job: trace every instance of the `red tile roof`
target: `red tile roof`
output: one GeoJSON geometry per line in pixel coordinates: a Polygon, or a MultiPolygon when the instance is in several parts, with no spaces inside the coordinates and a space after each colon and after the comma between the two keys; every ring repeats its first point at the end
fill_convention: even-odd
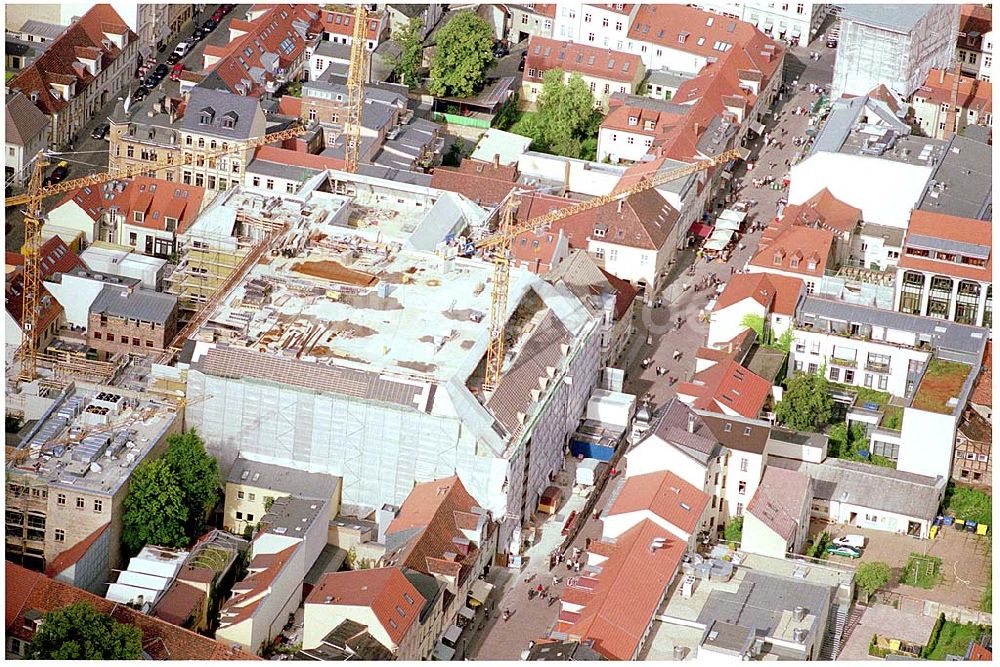
{"type": "Polygon", "coordinates": [[[528,44],[524,80],[541,82],[545,72],[554,69],[560,69],[570,74],[575,73],[592,78],[627,83],[643,76],[643,64],[641,58],[637,55],[584,44],[532,36],[528,44]],[[535,72],[535,76],[530,75],[531,70],[535,72]]]}
{"type": "Polygon", "coordinates": [[[111,203],[105,206],[114,206],[125,219],[125,224],[161,231],[167,231],[166,218],[173,218],[176,222],[176,234],[183,234],[197,218],[201,210],[205,192],[204,188],[145,176],[137,176],[129,181],[123,181],[124,189],[116,194],[111,203]],[[143,212],[143,221],[136,222],[134,213],[143,212]]]}
{"type": "Polygon", "coordinates": [[[759,250],[750,261],[751,265],[770,271],[778,270],[816,277],[823,277],[833,246],[833,233],[824,229],[818,229],[793,225],[784,220],[780,223],[774,224],[766,229],[759,244],[759,250]]]}
{"type": "Polygon", "coordinates": [[[110,527],[110,522],[95,530],[88,536],[74,545],[69,549],[60,553],[48,565],[45,571],[45,575],[49,577],[54,577],[79,561],[103,533],[110,527]]]}
{"type": "MultiPolygon", "coordinates": [[[[991,8],[973,4],[962,4],[960,11],[960,17],[959,32],[967,34],[972,33],[977,33],[981,38],[992,31],[992,12],[991,8]]],[[[960,36],[959,41],[962,48],[968,49],[969,48],[965,41],[960,36]]],[[[978,42],[981,46],[982,41],[978,42]]]]}
{"type": "Polygon", "coordinates": [[[230,35],[236,35],[224,46],[206,45],[204,51],[205,57],[215,57],[220,59],[204,69],[218,75],[231,92],[259,96],[263,91],[264,81],[276,81],[277,71],[269,71],[263,55],[268,54],[278,57],[274,67],[287,70],[302,57],[306,47],[305,37],[298,31],[304,24],[306,33],[318,31],[320,25],[315,5],[293,4],[277,4],[273,5],[255,5],[255,9],[265,10],[250,21],[233,19],[230,24],[230,35]]]}
{"type": "Polygon", "coordinates": [[[804,507],[808,507],[812,499],[809,490],[810,477],[802,473],[773,466],[766,466],[758,488],[746,509],[748,513],[753,515],[783,538],[786,542],[792,540],[799,525],[799,521],[804,507]]]}
{"type": "MultiPolygon", "coordinates": [[[[54,236],[42,245],[40,273],[43,281],[58,273],[65,273],[78,268],[87,268],[81,259],[66,246],[60,237],[54,236]]],[[[23,291],[24,285],[23,268],[18,268],[6,275],[5,286],[5,307],[15,321],[22,327],[23,305],[24,300],[23,291]]],[[[43,310],[36,327],[42,331],[64,311],[62,307],[43,286],[39,292],[43,310]]],[[[7,264],[23,267],[24,257],[17,253],[8,252],[5,256],[7,264]]]]}
{"type": "Polygon", "coordinates": [[[249,566],[251,573],[233,586],[233,596],[220,607],[222,625],[234,625],[252,617],[278,576],[300,545],[296,543],[279,552],[272,554],[261,554],[254,557],[249,566]]]}
{"type": "MultiPolygon", "coordinates": [[[[319,18],[322,31],[332,34],[348,37],[353,37],[354,27],[354,13],[353,8],[349,12],[335,9],[321,9],[319,18]]],[[[378,17],[368,19],[369,24],[366,36],[367,40],[376,40],[384,28],[385,10],[381,10],[378,17]],[[372,23],[376,26],[373,30],[372,23]]]]}
{"type": "Polygon", "coordinates": [[[705,57],[720,58],[726,51],[715,48],[716,44],[725,43],[731,47],[749,42],[757,31],[751,24],[704,11],[688,6],[673,4],[642,4],[636,13],[628,32],[628,39],[647,42],[705,57]]]}
{"type": "Polygon", "coordinates": [[[478,549],[470,544],[465,554],[460,543],[465,538],[456,518],[456,512],[469,513],[478,505],[456,475],[448,478],[426,482],[415,486],[401,506],[399,514],[389,525],[387,536],[396,535],[408,531],[413,531],[406,538],[404,544],[384,557],[383,561],[399,567],[407,567],[430,575],[434,569],[456,577],[473,562],[478,549]],[[455,561],[447,557],[448,553],[455,554],[455,561]]]}
{"type": "Polygon", "coordinates": [[[903,251],[898,263],[899,268],[908,268],[986,282],[992,282],[992,226],[990,222],[964,218],[926,211],[914,210],[911,215],[903,251]],[[911,235],[920,235],[944,240],[988,247],[989,256],[984,267],[939,260],[907,254],[907,247],[911,235]]]}
{"type": "Polygon", "coordinates": [[[103,613],[111,614],[118,622],[138,627],[142,634],[143,650],[155,657],[174,660],[259,660],[257,656],[233,649],[225,643],[195,633],[125,606],[110,601],[83,590],[49,578],[6,561],[5,568],[6,629],[8,634],[30,641],[33,631],[24,628],[23,614],[29,610],[45,613],[77,603],[86,603],[103,613]]]}
{"type": "Polygon", "coordinates": [[[344,160],[337,158],[312,154],[301,151],[295,151],[274,146],[262,146],[257,149],[254,159],[263,161],[324,171],[328,169],[340,170],[344,168],[344,160]]]}
{"type": "MultiPolygon", "coordinates": [[[[961,76],[959,80],[958,93],[958,104],[961,109],[973,109],[977,114],[992,113],[992,83],[971,77],[961,76]]],[[[955,75],[954,71],[944,71],[937,69],[931,69],[924,84],[914,92],[914,103],[921,99],[926,100],[936,105],[951,103],[955,75]]]]}
{"type": "Polygon", "coordinates": [[[123,52],[105,34],[125,35],[127,45],[138,39],[109,3],[94,4],[81,18],[72,24],[30,65],[7,82],[8,90],[18,89],[30,98],[31,93],[37,93],[36,107],[50,115],[60,111],[68,105],[68,101],[51,95],[51,83],[76,83],[76,96],[83,95],[85,90],[96,78],[79,63],[79,49],[83,48],[90,55],[101,52],[100,72],[111,68],[116,60],[123,52]],[[103,44],[108,39],[109,45],[103,44]]]}
{"type": "Polygon", "coordinates": [[[738,303],[746,299],[752,299],[769,311],[771,306],[775,299],[776,291],[771,283],[767,274],[758,273],[754,274],[743,273],[734,275],[726,285],[724,290],[719,296],[714,310],[717,311],[738,303]]]}
{"type": "Polygon", "coordinates": [[[631,283],[612,274],[603,269],[599,269],[616,291],[615,319],[620,320],[626,313],[634,301],[638,294],[638,288],[634,287],[631,283]]]}
{"type": "Polygon", "coordinates": [[[561,232],[555,232],[542,229],[537,231],[524,233],[514,240],[511,255],[516,265],[527,264],[527,269],[539,275],[543,275],[552,269],[558,261],[556,254],[559,249],[562,236],[561,232]]]}
{"type": "Polygon", "coordinates": [[[719,363],[695,375],[692,381],[678,383],[677,388],[678,395],[693,397],[692,405],[696,408],[724,414],[723,406],[739,415],[750,418],[758,418],[771,390],[771,384],[763,378],[741,366],[734,360],[719,363]]]}
{"type": "MultiPolygon", "coordinates": [[[[708,495],[670,471],[663,471],[634,476],[628,478],[607,514],[611,516],[647,510],[690,535],[696,532],[702,515],[709,501],[708,495]]],[[[674,535],[683,540],[683,535],[674,535]]]]}
{"type": "Polygon", "coordinates": [[[783,219],[789,219],[793,225],[815,227],[819,227],[840,234],[851,234],[862,220],[862,211],[834,197],[828,188],[824,188],[811,198],[800,205],[792,205],[786,206],[783,212],[783,219]]]}
{"type": "MultiPolygon", "coordinates": [[[[567,634],[570,639],[593,640],[595,650],[611,660],[629,660],[634,658],[666,590],[678,571],[682,557],[686,550],[686,543],[672,538],[667,531],[649,520],[644,520],[618,538],[611,556],[601,564],[601,572],[595,576],[596,586],[591,594],[584,593],[577,598],[587,604],[578,615],[568,614],[560,617],[552,631],[567,634]]],[[[573,586],[566,588],[565,600],[573,586]]]]}
{"type": "Polygon", "coordinates": [[[207,597],[206,592],[192,585],[176,579],[157,602],[152,614],[155,617],[176,625],[183,626],[199,608],[202,603],[207,597]]]}
{"type": "MultiPolygon", "coordinates": [[[[485,207],[497,206],[516,186],[516,176],[512,179],[496,175],[504,173],[504,167],[497,169],[486,163],[470,160],[464,160],[461,168],[436,167],[432,174],[431,187],[461,194],[485,207]],[[475,171],[477,167],[483,170],[480,172],[475,171]]],[[[512,167],[516,175],[516,166],[512,167]]]]}
{"type": "Polygon", "coordinates": [[[391,640],[398,646],[419,615],[424,599],[399,568],[393,567],[344,572],[331,572],[324,574],[305,601],[306,604],[328,604],[370,608],[391,640]]]}
{"type": "Polygon", "coordinates": [[[992,661],[992,654],[991,650],[986,648],[977,642],[972,642],[968,652],[968,661],[992,661]]]}

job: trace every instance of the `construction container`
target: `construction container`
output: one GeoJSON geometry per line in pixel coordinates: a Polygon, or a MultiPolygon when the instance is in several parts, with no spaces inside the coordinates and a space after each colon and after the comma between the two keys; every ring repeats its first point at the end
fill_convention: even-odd
{"type": "Polygon", "coordinates": [[[595,458],[586,458],[578,464],[576,470],[576,484],[586,486],[593,486],[602,462],[595,458]]]}
{"type": "Polygon", "coordinates": [[[635,395],[599,389],[595,389],[592,394],[587,404],[586,419],[626,428],[630,423],[635,412],[636,400],[635,395]]]}

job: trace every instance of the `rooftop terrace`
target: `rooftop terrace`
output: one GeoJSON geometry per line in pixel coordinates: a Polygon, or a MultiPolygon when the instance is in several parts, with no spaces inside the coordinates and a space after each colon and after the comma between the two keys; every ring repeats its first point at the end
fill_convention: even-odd
{"type": "Polygon", "coordinates": [[[959,408],[959,399],[965,384],[972,370],[971,366],[962,363],[935,358],[930,361],[915,393],[911,404],[913,408],[937,413],[951,415],[959,408]]]}

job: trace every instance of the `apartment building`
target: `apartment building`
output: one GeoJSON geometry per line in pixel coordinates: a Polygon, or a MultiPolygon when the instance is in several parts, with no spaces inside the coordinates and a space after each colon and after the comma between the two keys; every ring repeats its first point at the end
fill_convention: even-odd
{"type": "Polygon", "coordinates": [[[992,327],[992,260],[991,223],[919,210],[914,210],[904,242],[904,249],[896,270],[896,288],[895,309],[900,312],[951,321],[961,324],[992,327]]]}
{"type": "Polygon", "coordinates": [[[567,3],[558,5],[552,38],[560,40],[568,40],[599,48],[623,51],[627,45],[627,34],[632,18],[641,5],[635,4],[603,4],[575,5],[567,3]]]}
{"type": "Polygon", "coordinates": [[[955,70],[931,69],[926,81],[912,96],[913,113],[923,134],[940,139],[947,139],[955,133],[964,133],[965,127],[978,125],[992,128],[992,82],[970,77],[959,76],[957,82],[955,70]]]}
{"type": "Polygon", "coordinates": [[[48,147],[51,134],[50,117],[45,114],[22,93],[18,92],[7,96],[5,111],[5,177],[8,183],[16,187],[22,187],[26,185],[32,173],[30,166],[34,157],[41,151],[48,147]]]}
{"type": "Polygon", "coordinates": [[[205,76],[198,86],[254,97],[269,96],[277,92],[285,83],[299,80],[305,70],[308,46],[317,43],[320,24],[317,5],[283,4],[279,5],[254,5],[247,13],[247,20],[233,18],[229,24],[230,41],[223,45],[206,45],[203,52],[203,69],[205,76]]]}
{"type": "Polygon", "coordinates": [[[139,43],[139,51],[144,58],[156,53],[158,47],[174,41],[193,18],[195,5],[188,3],[138,3],[136,10],[136,31],[139,43]]]}
{"type": "Polygon", "coordinates": [[[745,2],[734,1],[724,2],[700,2],[696,6],[707,11],[742,20],[753,25],[769,37],[788,41],[791,46],[805,45],[811,42],[829,13],[831,5],[827,3],[797,2],[773,2],[762,0],[750,0],[745,2]]]}
{"type": "Polygon", "coordinates": [[[554,21],[557,14],[557,4],[545,4],[529,3],[524,5],[506,4],[506,10],[509,14],[509,38],[511,42],[519,43],[534,36],[548,38],[552,38],[554,21]]]}
{"type": "Polygon", "coordinates": [[[707,346],[714,346],[732,340],[746,328],[743,322],[748,315],[763,318],[766,335],[779,337],[792,326],[792,320],[798,303],[805,294],[805,286],[802,279],[769,272],[748,272],[734,275],[726,284],[710,314],[707,346]]]}
{"type": "MultiPolygon", "coordinates": [[[[323,40],[349,45],[353,44],[354,24],[354,8],[346,5],[326,5],[321,8],[311,6],[318,11],[319,27],[323,40]]],[[[367,19],[368,23],[365,34],[367,51],[373,52],[383,40],[387,38],[389,33],[389,18],[386,9],[381,9],[373,16],[369,15],[367,19]]]]}
{"type": "Polygon", "coordinates": [[[883,5],[846,4],[840,15],[841,27],[831,89],[832,99],[845,95],[863,95],[883,83],[904,98],[908,98],[922,85],[933,68],[948,68],[955,55],[960,9],[958,4],[917,4],[883,5]]]}
{"type": "Polygon", "coordinates": [[[425,39],[435,27],[443,14],[443,5],[438,3],[414,4],[395,3],[385,5],[388,18],[390,35],[397,34],[412,20],[418,19],[422,22],[421,35],[425,39]]]}
{"type": "Polygon", "coordinates": [[[782,559],[788,554],[802,553],[809,539],[810,510],[813,498],[813,483],[808,475],[774,466],[768,466],[764,471],[759,485],[745,512],[740,548],[744,551],[782,559]]]}
{"type": "Polygon", "coordinates": [[[992,81],[992,8],[974,4],[961,4],[956,54],[961,66],[962,73],[984,81],[992,81]]]}
{"type": "Polygon", "coordinates": [[[690,108],[678,103],[616,93],[609,98],[609,113],[602,121],[598,135],[597,161],[609,160],[613,162],[638,162],[652,151],[654,143],[660,144],[682,124],[690,108]]]}
{"type": "Polygon", "coordinates": [[[111,123],[109,157],[109,169],[113,171],[127,165],[140,165],[155,162],[171,162],[176,166],[158,171],[163,180],[203,188],[212,193],[229,189],[243,183],[245,167],[253,157],[253,150],[249,148],[225,157],[206,159],[206,155],[264,135],[267,130],[267,123],[259,99],[228,92],[196,87],[183,98],[164,97],[127,110],[121,103],[109,119],[111,123]],[[190,161],[182,166],[185,157],[190,161]]]}
{"type": "Polygon", "coordinates": [[[992,424],[976,411],[971,409],[966,411],[958,427],[955,449],[955,455],[951,478],[961,483],[979,487],[992,487],[992,424]]]}
{"type": "Polygon", "coordinates": [[[83,388],[72,385],[53,399],[33,428],[26,434],[7,461],[6,510],[6,559],[91,592],[102,591],[113,569],[122,567],[125,555],[121,546],[123,506],[133,468],[144,460],[161,455],[166,448],[166,437],[182,427],[176,414],[162,410],[145,419],[131,420],[128,428],[91,435],[72,445],[59,441],[70,427],[81,428],[128,419],[153,406],[147,401],[125,398],[112,387],[83,388]]]}
{"type": "Polygon", "coordinates": [[[98,351],[99,357],[110,357],[120,352],[141,355],[163,350],[172,342],[177,330],[177,296],[144,289],[134,284],[105,285],[90,305],[88,317],[87,342],[89,347],[98,351]]]}
{"type": "Polygon", "coordinates": [[[139,57],[137,37],[110,4],[96,4],[69,26],[36,61],[7,81],[7,92],[21,92],[51,120],[48,145],[54,149],[62,149],[77,138],[77,132],[91,120],[107,103],[115,98],[133,78],[139,57]]]}
{"type": "Polygon", "coordinates": [[[563,70],[565,82],[574,74],[579,74],[595,98],[595,105],[603,111],[607,110],[610,96],[615,93],[631,95],[636,93],[645,75],[645,69],[640,58],[632,54],[575,43],[532,36],[528,43],[521,97],[530,109],[535,105],[542,91],[545,73],[554,69],[563,70]]]}
{"type": "Polygon", "coordinates": [[[199,186],[174,183],[142,176],[138,176],[127,182],[116,182],[117,194],[108,209],[105,222],[110,238],[114,238],[118,244],[150,256],[167,259],[174,257],[178,249],[178,236],[184,233],[201,212],[206,190],[199,186]]]}

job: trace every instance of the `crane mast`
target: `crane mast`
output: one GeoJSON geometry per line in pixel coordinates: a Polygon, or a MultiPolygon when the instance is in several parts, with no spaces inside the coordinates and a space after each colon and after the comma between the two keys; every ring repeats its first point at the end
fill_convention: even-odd
{"type": "Polygon", "coordinates": [[[502,374],[504,358],[506,311],[509,282],[511,248],[515,238],[523,233],[540,229],[560,220],[603,206],[609,203],[659,186],[687,175],[711,168],[739,157],[738,150],[729,150],[717,156],[663,172],[643,179],[632,185],[616,189],[610,193],[536,217],[519,224],[514,224],[514,213],[519,203],[512,197],[508,198],[497,233],[473,243],[477,250],[491,250],[494,269],[490,329],[483,389],[489,392],[497,388],[502,374]]]}
{"type": "Polygon", "coordinates": [[[360,2],[356,7],[354,15],[354,25],[347,85],[348,97],[344,124],[345,146],[345,172],[356,173],[358,164],[360,144],[361,122],[364,94],[364,83],[366,76],[366,67],[365,58],[366,54],[367,10],[360,2]]]}

